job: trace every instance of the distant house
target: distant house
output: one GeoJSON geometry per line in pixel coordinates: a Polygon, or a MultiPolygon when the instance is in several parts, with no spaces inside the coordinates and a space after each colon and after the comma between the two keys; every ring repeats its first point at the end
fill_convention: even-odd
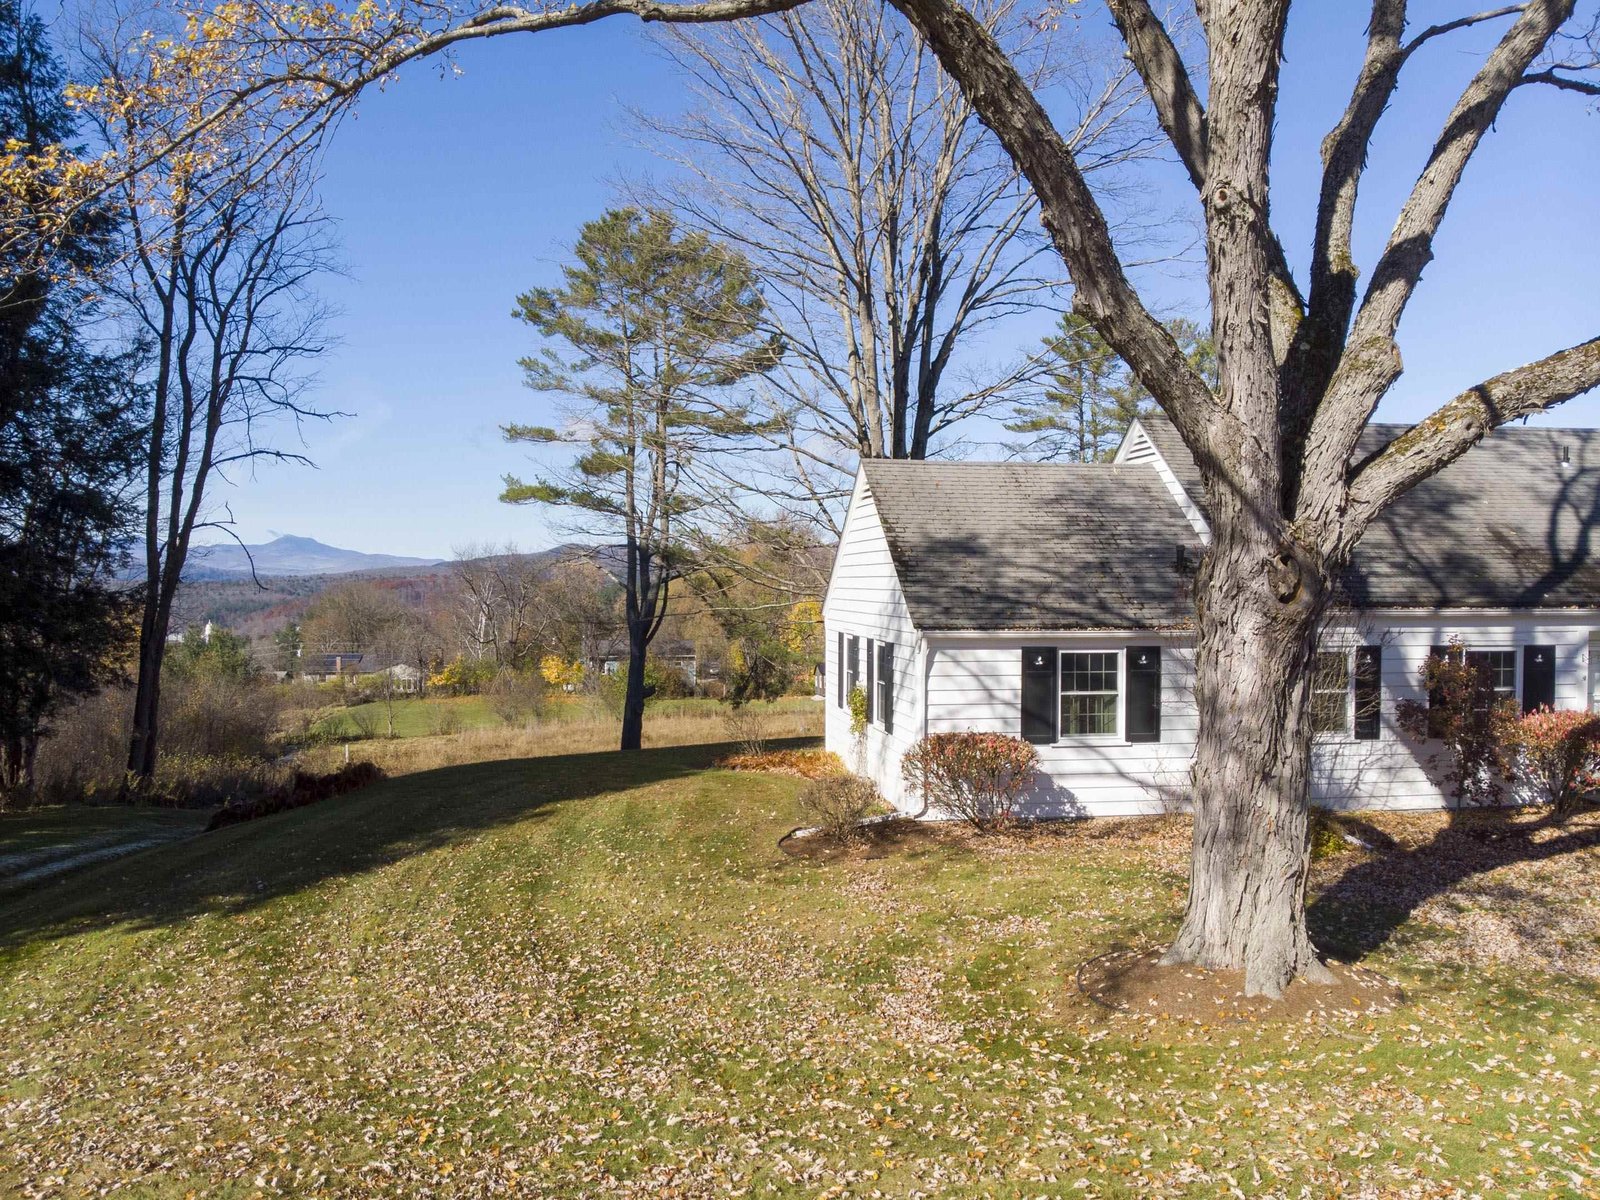
{"type": "MultiPolygon", "coordinates": [[[[683,640],[658,640],[649,648],[649,657],[682,674],[690,687],[696,686],[699,678],[699,662],[694,643],[683,640]]],[[[626,641],[621,639],[599,645],[591,659],[591,669],[602,675],[612,675],[624,670],[628,659],[628,646],[626,641]]]]}
{"type": "Polygon", "coordinates": [[[393,690],[408,694],[416,694],[422,690],[423,672],[417,667],[403,663],[397,663],[373,673],[377,676],[392,681],[393,690]]]}
{"type": "MultiPolygon", "coordinates": [[[[1170,421],[1154,416],[1134,422],[1111,465],[867,461],[857,475],[824,606],[828,661],[826,745],[869,777],[903,811],[922,807],[899,771],[903,753],[924,733],[970,730],[1017,735],[1037,744],[1042,771],[1028,810],[1035,816],[1152,813],[1185,802],[1198,722],[1193,696],[1192,573],[1211,538],[1198,470],[1170,421]],[[859,746],[850,728],[849,696],[858,686],[866,694],[869,722],[859,746]]],[[[1313,799],[1330,808],[1428,808],[1448,803],[1440,784],[1424,766],[1430,750],[1407,739],[1394,720],[1401,699],[1425,700],[1418,672],[1430,651],[1460,637],[1501,694],[1531,708],[1600,708],[1600,555],[1591,546],[1600,530],[1600,431],[1507,427],[1404,496],[1366,533],[1342,582],[1344,602],[1325,630],[1314,710],[1313,799]]],[[[1364,455],[1403,431],[1401,426],[1374,426],[1359,452],[1364,455]]]]}
{"type": "Polygon", "coordinates": [[[341,677],[352,678],[361,673],[361,665],[365,656],[362,652],[337,652],[333,653],[310,653],[302,655],[300,672],[303,677],[316,682],[327,682],[341,677]]]}

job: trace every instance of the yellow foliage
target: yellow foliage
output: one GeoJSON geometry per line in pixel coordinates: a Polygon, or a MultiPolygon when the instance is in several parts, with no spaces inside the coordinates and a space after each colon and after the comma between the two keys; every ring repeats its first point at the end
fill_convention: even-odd
{"type": "Polygon", "coordinates": [[[566,687],[576,687],[583,682],[585,672],[583,664],[577,660],[568,661],[556,654],[547,654],[540,661],[539,668],[542,678],[551,685],[566,687]]]}
{"type": "Polygon", "coordinates": [[[816,600],[806,599],[795,603],[788,611],[782,636],[785,649],[797,656],[816,656],[814,649],[822,627],[822,616],[820,604],[816,600]]]}
{"type": "Polygon", "coordinates": [[[438,671],[429,675],[427,683],[430,688],[456,690],[462,687],[466,680],[468,669],[463,657],[458,655],[438,671]]]}

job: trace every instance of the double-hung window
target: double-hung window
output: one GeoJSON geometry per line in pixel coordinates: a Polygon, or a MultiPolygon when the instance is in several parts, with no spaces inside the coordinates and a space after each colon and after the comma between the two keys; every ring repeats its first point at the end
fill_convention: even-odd
{"type": "Polygon", "coordinates": [[[1504,701],[1516,699],[1516,652],[1512,650],[1467,651],[1466,662],[1477,671],[1483,690],[1478,708],[1483,711],[1504,701]]]}
{"type": "Polygon", "coordinates": [[[1060,656],[1060,710],[1059,737],[1116,735],[1118,729],[1119,689],[1119,656],[1116,651],[1102,652],[1063,651],[1060,656]]]}
{"type": "Polygon", "coordinates": [[[1350,703],[1350,690],[1351,676],[1349,651],[1321,651],[1316,654],[1313,670],[1311,704],[1313,733],[1349,734],[1351,726],[1350,703]]]}

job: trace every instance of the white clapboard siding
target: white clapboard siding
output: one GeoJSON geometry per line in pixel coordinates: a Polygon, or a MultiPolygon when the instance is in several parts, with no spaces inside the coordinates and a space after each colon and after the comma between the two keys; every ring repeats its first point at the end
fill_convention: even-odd
{"type": "Polygon", "coordinates": [[[1397,612],[1364,614],[1359,620],[1328,631],[1323,643],[1330,647],[1376,644],[1383,646],[1380,737],[1362,742],[1346,736],[1319,735],[1314,746],[1312,769],[1313,802],[1329,808],[1438,808],[1450,799],[1437,780],[1438,767],[1428,761],[1438,750],[1437,744],[1412,742],[1399,730],[1395,719],[1396,705],[1404,699],[1427,699],[1418,674],[1431,648],[1459,636],[1474,650],[1514,650],[1517,655],[1517,695],[1522,695],[1522,649],[1529,645],[1548,645],[1555,649],[1555,707],[1587,708],[1588,642],[1600,616],[1594,610],[1472,614],[1458,611],[1434,616],[1397,612]]]}
{"type": "MultiPolygon", "coordinates": [[[[1589,638],[1600,612],[1423,615],[1403,613],[1367,613],[1358,624],[1328,630],[1324,643],[1328,648],[1383,645],[1380,737],[1361,741],[1350,735],[1318,735],[1312,753],[1312,798],[1320,806],[1344,809],[1434,809],[1449,802],[1430,758],[1438,746],[1409,742],[1395,724],[1395,705],[1404,698],[1426,699],[1417,675],[1430,649],[1460,635],[1472,649],[1516,651],[1520,697],[1523,646],[1550,645],[1556,652],[1556,707],[1587,708],[1589,638]]],[[[1069,740],[1038,748],[1044,781],[1029,804],[1030,815],[1115,815],[1169,810],[1184,807],[1198,723],[1193,697],[1192,650],[1169,640],[1163,652],[1161,742],[1129,745],[1117,737],[1069,740]]],[[[1022,647],[1048,644],[1064,649],[1104,650],[1152,643],[1161,639],[1132,634],[1111,640],[996,634],[992,637],[928,640],[927,722],[929,732],[977,731],[1017,735],[1020,728],[1020,656],[1022,647]]]]}
{"type": "Polygon", "coordinates": [[[907,794],[901,783],[900,760],[922,734],[921,640],[908,611],[879,517],[863,475],[858,473],[849,513],[838,546],[823,609],[826,638],[825,745],[851,769],[875,781],[886,799],[902,811],[919,808],[918,798],[907,794]],[[869,679],[865,639],[894,646],[893,731],[886,732],[876,717],[861,740],[852,735],[848,708],[839,705],[839,683],[845,668],[839,657],[839,633],[862,639],[862,683],[869,679]]]}
{"type": "Polygon", "coordinates": [[[1193,753],[1196,721],[1192,690],[1193,651],[1159,635],[1127,635],[1113,639],[1056,639],[1011,634],[978,640],[930,638],[928,676],[928,727],[929,733],[970,731],[1019,735],[1021,706],[1021,651],[1026,646],[1054,645],[1058,648],[1091,651],[1120,650],[1129,645],[1163,644],[1161,742],[1130,744],[1118,735],[1038,746],[1042,780],[1027,805],[1027,815],[1041,817],[1159,813],[1181,805],[1188,789],[1188,772],[1193,753]]]}

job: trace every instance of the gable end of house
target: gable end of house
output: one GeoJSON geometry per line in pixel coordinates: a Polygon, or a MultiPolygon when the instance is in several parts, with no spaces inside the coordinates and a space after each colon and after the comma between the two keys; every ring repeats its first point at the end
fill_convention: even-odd
{"type": "Polygon", "coordinates": [[[1196,500],[1176,474],[1139,419],[1134,418],[1113,460],[1115,464],[1138,465],[1147,464],[1153,466],[1169,493],[1204,545],[1210,545],[1212,538],[1210,527],[1196,500]]]}

